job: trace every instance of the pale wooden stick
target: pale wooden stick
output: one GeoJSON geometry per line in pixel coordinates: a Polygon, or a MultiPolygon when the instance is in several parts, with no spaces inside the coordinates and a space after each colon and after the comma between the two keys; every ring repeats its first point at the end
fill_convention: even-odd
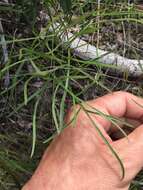
{"type": "Polygon", "coordinates": [[[142,71],[143,65],[143,60],[139,60],[131,59],[126,58],[115,53],[110,53],[110,52],[99,49],[83,40],[78,37],[74,37],[76,36],[72,33],[67,31],[65,32],[61,32],[61,27],[59,23],[54,23],[51,28],[50,26],[50,31],[53,32],[53,30],[55,31],[63,44],[63,45],[68,44],[71,49],[72,49],[74,54],[80,58],[84,60],[91,60],[98,59],[101,63],[105,64],[114,65],[118,67],[119,67],[121,72],[128,72],[129,75],[135,76],[139,76],[143,74],[143,69],[142,71]]]}

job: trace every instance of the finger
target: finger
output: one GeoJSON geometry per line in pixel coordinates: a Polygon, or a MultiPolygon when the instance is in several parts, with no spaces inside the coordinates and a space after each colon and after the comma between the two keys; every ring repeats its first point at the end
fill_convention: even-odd
{"type": "MultiPolygon", "coordinates": [[[[126,117],[138,120],[143,121],[143,107],[142,109],[143,103],[143,99],[126,92],[120,91],[118,91],[104,96],[95,100],[89,101],[86,103],[90,106],[95,108],[108,115],[121,118],[122,117],[126,117]],[[139,106],[140,105],[142,106],[139,106]]],[[[109,120],[102,116],[96,115],[95,118],[106,130],[107,131],[110,129],[111,123],[109,120]]]]}
{"type": "Polygon", "coordinates": [[[126,138],[121,139],[114,142],[113,143],[115,147],[116,150],[118,150],[119,154],[121,157],[128,171],[130,170],[131,174],[132,172],[134,176],[142,169],[143,165],[143,125],[142,125],[137,128],[130,134],[128,135],[128,139],[126,138]]]}

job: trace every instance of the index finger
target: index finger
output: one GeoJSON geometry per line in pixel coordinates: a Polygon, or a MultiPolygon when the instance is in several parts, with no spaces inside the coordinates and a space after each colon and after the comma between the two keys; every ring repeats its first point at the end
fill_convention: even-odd
{"type": "MultiPolygon", "coordinates": [[[[118,92],[114,92],[106,95],[102,97],[87,102],[88,104],[89,105],[106,114],[115,117],[122,118],[120,117],[125,117],[134,119],[138,120],[143,121],[143,99],[132,94],[127,92],[119,91],[118,92]]],[[[103,117],[104,116],[95,115],[94,118],[104,127],[106,131],[108,131],[111,125],[111,122],[103,117]]]]}

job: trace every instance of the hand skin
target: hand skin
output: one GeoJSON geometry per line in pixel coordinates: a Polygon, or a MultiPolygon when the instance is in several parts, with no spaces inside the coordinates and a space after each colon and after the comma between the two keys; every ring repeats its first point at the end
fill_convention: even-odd
{"type": "MultiPolygon", "coordinates": [[[[113,155],[93,125],[91,121],[82,109],[81,109],[78,114],[76,121],[71,123],[69,127],[65,128],[61,134],[55,138],[46,151],[35,173],[29,182],[24,187],[22,190],[127,190],[129,187],[132,180],[143,167],[143,125],[138,126],[133,132],[128,135],[128,141],[125,137],[121,139],[114,141],[110,138],[109,133],[116,130],[115,129],[108,120],[96,114],[90,113],[90,116],[94,121],[98,127],[117,153],[118,153],[124,164],[125,170],[125,176],[123,180],[121,180],[122,172],[119,164],[117,160],[113,155]]],[[[101,111],[106,114],[120,118],[124,117],[136,120],[142,123],[143,119],[143,108],[135,103],[135,101],[139,104],[143,105],[143,99],[126,92],[118,91],[120,92],[115,92],[94,100],[86,102],[84,105],[88,107],[87,104],[101,111]]],[[[78,105],[75,107],[70,109],[64,122],[69,123],[73,117],[75,110],[78,110],[80,106],[78,105]]]]}

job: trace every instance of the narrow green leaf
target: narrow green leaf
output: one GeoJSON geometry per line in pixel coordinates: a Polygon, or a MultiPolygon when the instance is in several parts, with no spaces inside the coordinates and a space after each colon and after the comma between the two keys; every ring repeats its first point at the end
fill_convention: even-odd
{"type": "Polygon", "coordinates": [[[61,100],[60,109],[60,130],[63,128],[64,124],[64,114],[65,102],[67,94],[67,91],[69,83],[70,69],[70,57],[71,57],[70,53],[70,49],[68,49],[68,63],[69,69],[67,71],[67,75],[66,73],[67,78],[66,76],[65,89],[61,100]]]}
{"type": "Polygon", "coordinates": [[[32,77],[31,77],[25,82],[24,87],[24,104],[27,105],[28,99],[28,86],[29,82],[34,78],[32,77]]]}
{"type": "Polygon", "coordinates": [[[54,92],[52,102],[52,112],[53,118],[58,135],[60,132],[59,126],[57,118],[56,109],[56,95],[58,90],[60,86],[61,85],[57,85],[57,86],[54,92]]]}
{"type": "Polygon", "coordinates": [[[33,116],[33,124],[32,122],[33,130],[33,135],[32,146],[31,157],[33,157],[35,151],[36,141],[36,135],[37,137],[36,130],[36,124],[37,126],[36,121],[37,110],[40,99],[38,99],[35,104],[33,116]]]}
{"type": "Polygon", "coordinates": [[[112,146],[104,136],[99,128],[96,123],[95,123],[90,115],[84,107],[85,106],[81,105],[83,109],[87,115],[89,119],[90,119],[93,125],[97,131],[98,133],[101,137],[112,153],[115,157],[119,163],[121,168],[122,174],[121,180],[122,179],[124,179],[125,175],[125,169],[122,161],[119,156],[116,152],[112,146]]]}

